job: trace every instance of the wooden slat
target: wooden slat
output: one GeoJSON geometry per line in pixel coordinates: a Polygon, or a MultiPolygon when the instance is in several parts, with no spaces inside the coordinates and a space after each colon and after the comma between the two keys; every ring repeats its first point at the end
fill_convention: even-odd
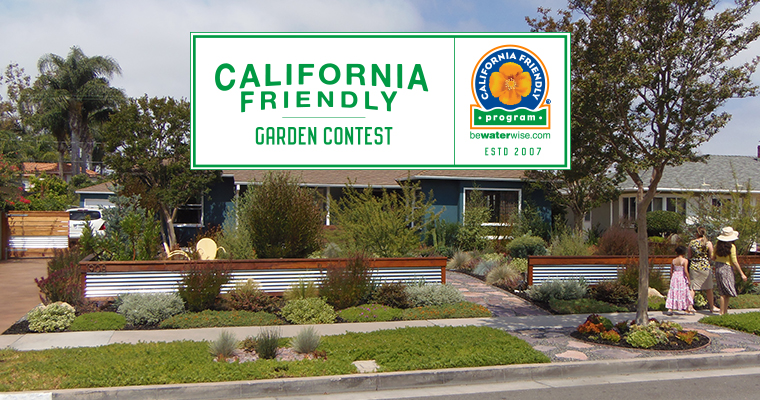
{"type": "Polygon", "coordinates": [[[39,211],[13,211],[8,213],[8,221],[9,243],[7,250],[9,255],[13,257],[46,257],[54,254],[54,249],[67,248],[69,231],[69,214],[65,212],[39,211]]]}

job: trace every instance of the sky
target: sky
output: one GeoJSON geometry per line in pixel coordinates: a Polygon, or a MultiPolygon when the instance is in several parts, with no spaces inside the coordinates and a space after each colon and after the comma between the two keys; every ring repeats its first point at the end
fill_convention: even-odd
{"type": "MultiPolygon", "coordinates": [[[[118,62],[123,74],[112,79],[112,86],[121,88],[131,97],[143,96],[189,98],[190,82],[190,32],[507,32],[528,32],[525,16],[536,17],[538,6],[555,10],[566,7],[564,0],[481,1],[461,0],[311,0],[220,1],[204,0],[132,0],[127,2],[98,0],[0,0],[0,69],[15,62],[34,78],[37,74],[37,62],[43,54],[51,53],[66,57],[71,46],[79,46],[87,56],[110,56],[118,62]]],[[[699,150],[705,154],[758,156],[760,140],[760,97],[729,100],[723,109],[733,116],[727,126],[699,150]]],[[[733,62],[743,63],[760,54],[760,42],[756,41],[750,48],[737,56],[733,62]]],[[[751,21],[760,21],[760,5],[750,15],[751,21]]],[[[760,86],[760,73],[755,73],[752,81],[760,86]]],[[[0,95],[5,96],[5,88],[0,88],[0,95]]]]}

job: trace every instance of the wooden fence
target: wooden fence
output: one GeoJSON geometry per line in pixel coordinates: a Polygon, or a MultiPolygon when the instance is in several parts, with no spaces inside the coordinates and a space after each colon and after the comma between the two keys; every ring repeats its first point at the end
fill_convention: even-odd
{"type": "MultiPolygon", "coordinates": [[[[627,265],[638,265],[638,257],[634,256],[528,256],[528,285],[539,284],[549,280],[574,279],[582,278],[592,285],[604,280],[613,280],[617,278],[620,270],[627,265]]],[[[760,282],[760,254],[751,256],[738,256],[739,263],[746,268],[751,268],[754,282],[760,282]]],[[[670,263],[675,256],[653,256],[649,258],[650,268],[660,269],[666,277],[669,276],[670,263]]]]}
{"type": "MultiPolygon", "coordinates": [[[[327,270],[346,266],[347,259],[263,259],[259,260],[178,260],[144,261],[80,262],[85,297],[92,299],[102,299],[111,298],[123,293],[154,292],[175,292],[182,278],[183,272],[195,267],[209,267],[215,264],[231,272],[232,280],[222,288],[222,292],[229,291],[236,283],[252,279],[260,284],[261,289],[272,294],[280,294],[302,279],[306,281],[319,282],[325,275],[327,270]]],[[[378,282],[391,282],[395,281],[412,282],[423,280],[427,283],[445,283],[445,268],[447,260],[445,257],[426,257],[422,258],[389,258],[369,259],[373,278],[378,282]]]]}
{"type": "Polygon", "coordinates": [[[8,257],[51,257],[55,250],[68,248],[69,232],[69,214],[64,211],[60,212],[54,211],[12,211],[7,213],[8,238],[7,245],[7,251],[8,257]]]}

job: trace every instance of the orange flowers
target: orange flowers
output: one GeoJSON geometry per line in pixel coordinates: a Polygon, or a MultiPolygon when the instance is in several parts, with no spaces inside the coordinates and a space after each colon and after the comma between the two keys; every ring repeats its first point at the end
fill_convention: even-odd
{"type": "Polygon", "coordinates": [[[489,87],[492,95],[498,98],[503,103],[507,105],[516,105],[526,96],[530,95],[532,81],[529,72],[523,72],[522,67],[517,64],[512,62],[502,64],[498,72],[493,72],[490,77],[489,87]]]}

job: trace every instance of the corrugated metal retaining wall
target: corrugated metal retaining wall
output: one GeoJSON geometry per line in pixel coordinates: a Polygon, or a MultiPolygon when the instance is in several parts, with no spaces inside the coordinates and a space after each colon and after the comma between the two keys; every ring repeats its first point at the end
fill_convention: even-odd
{"type": "MultiPolygon", "coordinates": [[[[529,256],[528,263],[528,285],[539,285],[546,281],[553,280],[584,278],[588,283],[593,285],[605,280],[613,280],[618,278],[619,270],[628,265],[638,265],[638,257],[622,256],[529,256]]],[[[660,270],[667,279],[669,276],[670,264],[674,256],[654,256],[649,258],[650,267],[660,270]]],[[[750,267],[754,268],[753,282],[760,282],[760,256],[740,256],[739,263],[745,268],[750,267]]]]}
{"type": "MultiPolygon", "coordinates": [[[[152,292],[175,292],[182,277],[182,271],[194,265],[218,264],[231,271],[232,280],[222,288],[222,293],[227,292],[237,283],[252,278],[261,285],[262,290],[271,293],[282,293],[300,280],[319,282],[325,275],[327,269],[338,267],[345,264],[345,259],[324,259],[320,260],[304,259],[295,260],[261,260],[199,261],[113,262],[80,262],[84,278],[85,298],[111,298],[123,293],[152,292]]],[[[415,282],[423,280],[427,283],[445,283],[445,272],[446,258],[440,257],[419,258],[374,259],[370,261],[373,278],[379,282],[415,282]]]]}

